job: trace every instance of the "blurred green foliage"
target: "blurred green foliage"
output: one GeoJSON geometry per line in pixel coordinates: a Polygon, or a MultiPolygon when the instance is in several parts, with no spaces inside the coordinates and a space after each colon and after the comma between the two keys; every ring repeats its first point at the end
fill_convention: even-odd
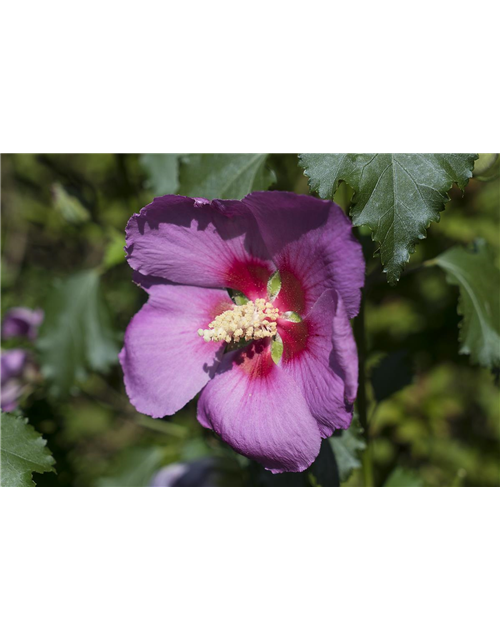
{"type": "MultiPolygon", "coordinates": [[[[109,322],[99,323],[107,345],[105,363],[94,361],[87,351],[77,349],[72,371],[79,374],[67,377],[65,393],[58,398],[49,392],[55,380],[43,377],[21,404],[20,411],[48,442],[58,473],[33,474],[37,485],[82,486],[148,484],[148,477],[164,464],[217,455],[228,462],[231,484],[335,484],[332,477],[323,476],[331,451],[326,449],[314,470],[300,478],[270,477],[255,465],[237,454],[196,422],[195,400],[170,419],[154,420],[136,412],[127,399],[116,355],[128,323],[148,297],[133,282],[123,254],[124,229],[129,217],[157,195],[151,161],[136,155],[2,155],[2,313],[14,306],[42,307],[50,317],[58,303],[54,296],[54,287],[68,287],[85,273],[93,273],[99,282],[90,290],[100,310],[89,313],[93,319],[109,315],[109,322]]],[[[380,486],[420,486],[499,485],[500,402],[495,377],[489,370],[472,365],[467,355],[459,355],[457,302],[458,288],[447,283],[445,273],[435,266],[407,271],[395,288],[387,286],[368,229],[362,227],[357,232],[366,253],[369,288],[366,293],[367,371],[375,385],[368,384],[369,416],[375,483],[380,486]],[[374,380],[381,372],[404,383],[387,387],[374,380]]],[[[465,245],[482,236],[489,244],[496,267],[500,267],[500,180],[472,178],[463,193],[455,187],[439,223],[430,226],[427,239],[418,245],[410,263],[413,269],[458,244],[465,245]]],[[[275,180],[270,188],[308,193],[307,181],[298,165],[297,156],[270,154],[258,163],[260,179],[275,180]]],[[[63,321],[58,332],[52,332],[51,366],[62,372],[67,364],[59,353],[69,326],[73,327],[77,342],[90,339],[85,314],[74,310],[73,319],[63,321]]],[[[348,486],[364,485],[363,469],[354,460],[352,474],[341,473],[348,486]]],[[[349,188],[342,184],[334,197],[344,208],[350,200],[349,188]]],[[[41,342],[36,349],[39,364],[48,356],[42,339],[51,325],[42,326],[41,342]]],[[[189,160],[182,160],[180,176],[189,166],[189,160]]],[[[332,449],[349,445],[345,442],[334,442],[332,449]]],[[[8,347],[19,344],[15,340],[2,345],[8,347]]]]}

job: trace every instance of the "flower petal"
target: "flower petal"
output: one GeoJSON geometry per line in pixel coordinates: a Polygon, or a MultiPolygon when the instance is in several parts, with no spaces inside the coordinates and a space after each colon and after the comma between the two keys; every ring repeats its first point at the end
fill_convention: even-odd
{"type": "Polygon", "coordinates": [[[18,406],[18,402],[23,392],[24,387],[16,380],[10,380],[2,385],[1,390],[1,399],[0,404],[1,410],[8,413],[14,411],[18,406]]]}
{"type": "Polygon", "coordinates": [[[143,274],[164,278],[180,284],[237,289],[249,297],[257,297],[263,295],[269,275],[275,268],[262,241],[256,223],[247,207],[239,201],[210,201],[179,196],[169,195],[157,198],[129,220],[126,231],[128,260],[132,268],[143,274]]]}
{"type": "Polygon", "coordinates": [[[356,346],[349,320],[341,298],[331,291],[327,291],[319,299],[302,323],[294,323],[280,320],[279,330],[284,346],[282,365],[284,371],[291,375],[299,386],[312,414],[318,421],[323,438],[332,435],[334,430],[348,428],[352,420],[353,404],[357,392],[358,362],[356,346]]]}
{"type": "Polygon", "coordinates": [[[294,311],[302,315],[306,315],[324,290],[333,289],[339,292],[350,318],[358,314],[365,269],[361,246],[353,236],[351,222],[339,207],[332,202],[319,200],[310,196],[275,191],[251,193],[242,200],[254,213],[266,245],[281,274],[282,288],[276,300],[277,306],[283,311],[294,311]]]}
{"type": "Polygon", "coordinates": [[[2,350],[1,357],[1,409],[6,412],[10,412],[16,409],[18,405],[18,401],[22,394],[25,388],[25,383],[24,379],[29,360],[29,353],[23,349],[2,350]]]}
{"type": "Polygon", "coordinates": [[[10,349],[1,352],[1,376],[2,382],[14,377],[20,377],[26,365],[28,358],[28,352],[23,349],[10,349]]]}
{"type": "Polygon", "coordinates": [[[131,402],[139,412],[156,417],[174,414],[196,395],[213,376],[223,352],[224,344],[204,341],[197,333],[197,329],[206,327],[214,317],[231,306],[231,300],[225,291],[156,283],[143,278],[141,284],[150,294],[149,300],[134,317],[127,328],[124,346],[120,354],[120,360],[124,373],[125,386],[131,402]]]}
{"type": "Polygon", "coordinates": [[[15,337],[26,337],[31,340],[35,340],[38,332],[38,328],[41,324],[44,317],[44,313],[42,309],[37,309],[33,310],[25,307],[16,307],[8,310],[4,317],[2,325],[2,339],[7,339],[15,337]]]}
{"type": "Polygon", "coordinates": [[[198,405],[198,418],[204,426],[211,428],[238,452],[257,461],[274,473],[287,471],[300,472],[310,466],[319,453],[321,438],[318,427],[295,381],[272,361],[268,341],[258,341],[243,350],[226,354],[215,377],[202,392],[198,405]]]}

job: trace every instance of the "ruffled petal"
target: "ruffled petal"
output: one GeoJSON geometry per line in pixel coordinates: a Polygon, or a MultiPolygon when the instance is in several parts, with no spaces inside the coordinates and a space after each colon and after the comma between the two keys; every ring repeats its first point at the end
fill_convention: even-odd
{"type": "Polygon", "coordinates": [[[203,391],[198,404],[198,418],[203,425],[211,428],[238,452],[257,461],[273,473],[302,471],[310,466],[319,453],[321,438],[317,423],[313,417],[298,386],[286,372],[274,364],[271,358],[269,343],[260,340],[243,350],[226,354],[216,375],[203,391]]]}
{"type": "Polygon", "coordinates": [[[251,193],[242,200],[251,210],[256,218],[264,241],[274,262],[280,271],[282,283],[281,291],[276,300],[277,306],[283,311],[294,311],[302,315],[307,314],[321,294],[328,289],[335,289],[340,295],[350,318],[358,314],[361,294],[360,289],[364,283],[365,266],[360,243],[354,238],[350,221],[340,208],[332,202],[320,200],[310,196],[275,191],[251,193]]]}
{"type": "Polygon", "coordinates": [[[358,364],[356,346],[349,320],[341,298],[331,290],[321,296],[302,323],[294,323],[280,320],[279,330],[284,346],[282,364],[283,370],[293,377],[306,400],[312,414],[318,421],[323,438],[331,436],[334,430],[348,428],[352,420],[353,404],[357,392],[358,364]]]}
{"type": "Polygon", "coordinates": [[[210,201],[179,196],[167,195],[156,199],[129,220],[126,231],[126,248],[130,266],[142,274],[160,277],[181,284],[220,288],[233,288],[252,298],[265,294],[268,277],[275,268],[263,243],[256,223],[245,204],[239,201],[210,201]]]}
{"type": "Polygon", "coordinates": [[[226,291],[158,283],[143,277],[139,282],[150,294],[149,300],[131,321],[126,331],[124,345],[119,357],[124,373],[126,390],[132,404],[141,412],[156,418],[174,414],[198,393],[213,376],[223,352],[224,344],[205,341],[197,335],[197,329],[206,327],[216,315],[231,307],[231,301],[226,291]]]}

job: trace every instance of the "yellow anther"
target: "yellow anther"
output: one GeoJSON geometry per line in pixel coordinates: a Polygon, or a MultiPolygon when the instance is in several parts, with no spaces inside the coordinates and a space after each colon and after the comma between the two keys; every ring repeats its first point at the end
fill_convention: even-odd
{"type": "Polygon", "coordinates": [[[263,299],[258,299],[240,306],[234,305],[232,309],[226,311],[216,317],[209,325],[209,329],[198,329],[198,335],[208,342],[213,341],[238,342],[242,339],[248,340],[274,336],[277,331],[277,325],[275,321],[278,317],[280,311],[271,304],[263,299]]]}

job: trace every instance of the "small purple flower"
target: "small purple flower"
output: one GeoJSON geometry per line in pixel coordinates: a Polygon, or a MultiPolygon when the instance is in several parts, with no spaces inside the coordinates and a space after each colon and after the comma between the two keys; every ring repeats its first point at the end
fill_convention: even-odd
{"type": "Polygon", "coordinates": [[[309,467],[319,453],[321,439],[349,426],[357,390],[357,351],[349,320],[358,313],[364,277],[364,263],[360,246],[352,234],[351,223],[336,203],[284,192],[256,192],[239,201],[207,200],[168,195],[156,199],[131,218],[127,226],[127,249],[129,265],[135,270],[135,281],[149,292],[149,300],[130,322],[120,356],[127,393],[136,410],[157,418],[174,414],[202,390],[198,405],[198,419],[204,427],[212,429],[239,453],[256,460],[273,472],[301,471],[309,467]],[[232,299],[227,291],[245,296],[232,299]]]}
{"type": "Polygon", "coordinates": [[[26,337],[32,341],[36,339],[39,325],[43,322],[44,315],[43,310],[39,309],[32,310],[24,307],[17,307],[11,309],[5,314],[2,325],[2,339],[7,339],[15,337],[26,337]]]}
{"type": "Polygon", "coordinates": [[[150,483],[152,487],[167,487],[176,486],[176,482],[187,472],[187,463],[173,463],[162,468],[157,472],[153,476],[150,483]]]}
{"type": "Polygon", "coordinates": [[[200,487],[219,486],[222,475],[219,469],[217,460],[211,457],[207,457],[187,462],[174,463],[166,466],[159,470],[153,477],[151,481],[151,486],[156,487],[200,487]]]}
{"type": "Polygon", "coordinates": [[[25,378],[30,366],[30,359],[29,354],[26,350],[20,349],[6,350],[1,352],[1,407],[2,411],[9,412],[17,408],[19,399],[26,387],[26,383],[25,378]]]}

